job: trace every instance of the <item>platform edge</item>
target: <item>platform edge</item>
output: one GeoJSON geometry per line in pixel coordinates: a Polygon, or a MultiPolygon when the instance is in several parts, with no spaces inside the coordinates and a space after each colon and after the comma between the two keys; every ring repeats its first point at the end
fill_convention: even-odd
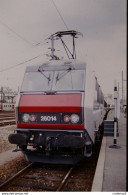
{"type": "Polygon", "coordinates": [[[92,186],[91,190],[92,192],[97,191],[102,192],[103,177],[104,171],[105,156],[106,142],[106,137],[104,136],[103,138],[101,147],[99,156],[96,168],[96,171],[94,177],[92,186]]]}

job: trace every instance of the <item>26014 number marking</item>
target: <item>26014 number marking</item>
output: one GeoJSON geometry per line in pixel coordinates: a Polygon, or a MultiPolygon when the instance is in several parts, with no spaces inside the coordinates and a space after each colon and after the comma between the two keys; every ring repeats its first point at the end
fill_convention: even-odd
{"type": "Polygon", "coordinates": [[[41,116],[41,121],[57,121],[57,117],[55,116],[41,116]]]}

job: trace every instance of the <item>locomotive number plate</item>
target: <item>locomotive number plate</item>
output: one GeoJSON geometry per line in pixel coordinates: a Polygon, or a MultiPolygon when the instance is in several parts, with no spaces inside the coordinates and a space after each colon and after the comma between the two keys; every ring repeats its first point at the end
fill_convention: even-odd
{"type": "Polygon", "coordinates": [[[40,123],[51,124],[52,124],[60,123],[60,115],[58,114],[41,114],[39,117],[39,119],[40,123]]]}

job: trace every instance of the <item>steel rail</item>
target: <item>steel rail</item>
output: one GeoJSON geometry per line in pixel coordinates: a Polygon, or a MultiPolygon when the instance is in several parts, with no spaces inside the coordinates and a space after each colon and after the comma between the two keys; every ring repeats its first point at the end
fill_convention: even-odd
{"type": "Polygon", "coordinates": [[[57,189],[56,192],[59,192],[63,187],[71,173],[74,168],[75,167],[71,167],[67,174],[66,174],[64,178],[61,182],[61,183],[57,189]]]}
{"type": "Polygon", "coordinates": [[[0,115],[0,118],[3,118],[6,117],[4,118],[8,117],[6,118],[11,117],[15,117],[15,115],[11,115],[13,114],[9,115],[0,115]]]}
{"type": "Polygon", "coordinates": [[[4,182],[0,185],[0,191],[7,185],[20,175],[33,165],[35,163],[32,163],[30,164],[21,170],[10,178],[4,182]]]}
{"type": "Polygon", "coordinates": [[[14,116],[10,116],[2,117],[0,115],[0,121],[7,120],[12,120],[10,119],[14,120],[16,118],[14,116]]]}
{"type": "Polygon", "coordinates": [[[0,126],[10,125],[8,124],[12,125],[10,124],[16,124],[16,120],[3,120],[5,121],[0,121],[0,126]]]}

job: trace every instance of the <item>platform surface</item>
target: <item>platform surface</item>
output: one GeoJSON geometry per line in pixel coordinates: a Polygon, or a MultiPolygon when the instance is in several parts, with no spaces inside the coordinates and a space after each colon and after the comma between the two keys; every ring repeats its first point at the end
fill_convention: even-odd
{"type": "Polygon", "coordinates": [[[19,156],[23,156],[24,155],[20,152],[13,152],[13,149],[7,151],[6,152],[0,153],[0,166],[6,165],[5,164],[10,162],[16,158],[21,157],[19,156]]]}
{"type": "MultiPolygon", "coordinates": [[[[113,139],[115,139],[111,136],[104,136],[102,142],[102,144],[98,161],[97,166],[96,172],[94,178],[92,187],[92,191],[107,192],[126,192],[126,145],[126,114],[120,112],[120,116],[118,121],[118,125],[119,137],[117,137],[117,146],[121,147],[119,148],[110,148],[110,146],[113,146],[113,139]]],[[[107,120],[113,120],[114,116],[114,110],[110,110],[107,117],[107,120]]]]}

